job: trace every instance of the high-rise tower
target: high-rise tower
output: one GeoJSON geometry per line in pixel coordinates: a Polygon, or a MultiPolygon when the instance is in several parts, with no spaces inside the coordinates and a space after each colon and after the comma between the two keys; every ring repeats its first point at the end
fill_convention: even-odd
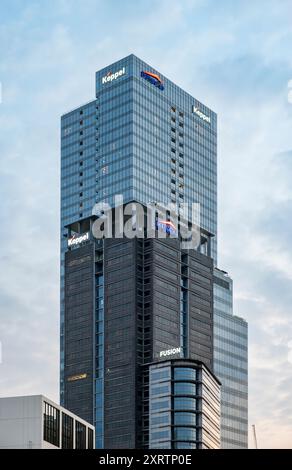
{"type": "Polygon", "coordinates": [[[96,424],[97,447],[112,446],[110,422],[115,414],[113,403],[108,400],[116,394],[133,404],[130,414],[126,405],[119,411],[128,410],[130,433],[125,433],[126,424],[121,425],[121,447],[138,445],[208,447],[218,447],[218,430],[215,422],[211,441],[206,440],[206,432],[203,428],[205,414],[200,414],[205,398],[200,394],[195,404],[199,410],[188,409],[195,390],[204,390],[203,381],[207,381],[213,390],[215,421],[218,416],[218,384],[213,374],[213,267],[217,262],[217,118],[215,113],[137,57],[131,55],[97,72],[96,77],[96,95],[94,100],[62,116],[61,129],[62,146],[61,168],[61,402],[75,410],[74,399],[80,415],[96,424]],[[130,244],[115,240],[97,243],[90,236],[93,204],[103,201],[113,205],[115,195],[122,195],[125,203],[135,200],[144,204],[155,202],[165,205],[172,203],[180,214],[183,204],[199,203],[200,207],[200,225],[207,241],[201,244],[198,252],[184,253],[179,241],[167,240],[163,243],[145,239],[141,245],[138,240],[130,244]],[[169,376],[167,376],[168,398],[175,395],[177,377],[185,371],[185,394],[177,395],[182,407],[176,414],[173,402],[165,412],[157,408],[159,416],[154,416],[151,410],[151,366],[154,370],[164,357],[169,376]],[[123,375],[107,375],[112,369],[113,354],[109,352],[121,345],[121,349],[115,357],[128,357],[132,370],[128,379],[134,385],[135,398],[119,394],[123,375]],[[146,268],[152,273],[148,281],[150,288],[139,286],[142,269],[143,283],[146,279],[146,268]],[[153,427],[170,428],[157,431],[162,438],[157,440],[151,437],[153,427]],[[124,339],[117,341],[123,330],[116,319],[121,316],[125,324],[124,339]],[[181,353],[163,357],[159,353],[178,349],[181,353]],[[82,242],[68,245],[68,240],[73,236],[82,242]],[[126,341],[132,341],[131,348],[125,353],[126,341]],[[191,363],[174,363],[175,360],[198,361],[191,363]],[[110,299],[116,290],[118,299],[110,299]]]}

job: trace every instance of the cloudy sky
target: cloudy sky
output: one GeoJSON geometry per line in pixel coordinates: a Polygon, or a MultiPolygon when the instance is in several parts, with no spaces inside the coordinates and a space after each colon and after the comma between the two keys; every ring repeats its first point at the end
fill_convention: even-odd
{"type": "Polygon", "coordinates": [[[233,276],[235,287],[235,312],[248,320],[250,340],[250,424],[256,423],[259,445],[263,448],[292,447],[292,177],[292,96],[289,104],[289,82],[292,78],[292,0],[220,0],[123,0],[2,0],[0,4],[0,78],[2,93],[0,108],[0,202],[1,237],[0,252],[0,338],[2,345],[2,362],[0,366],[0,396],[42,393],[58,401],[59,267],[59,119],[61,114],[94,98],[94,71],[130,53],[135,53],[217,112],[219,124],[219,265],[233,276]]]}

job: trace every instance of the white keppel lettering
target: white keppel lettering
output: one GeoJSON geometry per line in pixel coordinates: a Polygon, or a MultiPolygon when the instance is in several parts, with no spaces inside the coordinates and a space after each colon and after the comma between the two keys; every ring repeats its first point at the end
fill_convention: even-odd
{"type": "Polygon", "coordinates": [[[113,82],[111,81],[115,80],[126,73],[125,68],[124,66],[123,68],[118,71],[114,73],[109,72],[106,76],[102,77],[102,84],[108,83],[109,82],[113,82]]]}
{"type": "Polygon", "coordinates": [[[70,247],[75,246],[79,244],[89,240],[89,232],[88,232],[84,234],[79,236],[78,235],[74,235],[69,239],[68,240],[68,247],[70,247]]]}
{"type": "Polygon", "coordinates": [[[193,112],[197,115],[203,120],[209,123],[211,123],[211,118],[203,113],[198,107],[194,106],[193,107],[193,112]]]}

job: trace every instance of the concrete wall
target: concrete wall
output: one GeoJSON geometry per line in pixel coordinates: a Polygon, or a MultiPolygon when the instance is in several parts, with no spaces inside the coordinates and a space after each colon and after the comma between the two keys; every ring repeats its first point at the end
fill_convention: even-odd
{"type": "MultiPolygon", "coordinates": [[[[0,398],[0,449],[37,449],[42,448],[42,396],[30,396],[27,397],[0,398]]],[[[49,444],[47,445],[51,448],[54,448],[49,444]]]]}

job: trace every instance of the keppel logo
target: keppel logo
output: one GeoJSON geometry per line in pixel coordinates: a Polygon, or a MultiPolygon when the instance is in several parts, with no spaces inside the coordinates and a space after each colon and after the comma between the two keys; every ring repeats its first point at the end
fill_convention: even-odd
{"type": "Polygon", "coordinates": [[[141,77],[145,79],[161,90],[164,90],[164,86],[160,77],[156,74],[150,72],[142,71],[141,73],[141,77]]]}
{"type": "Polygon", "coordinates": [[[160,357],[164,357],[171,356],[176,354],[180,354],[181,352],[181,347],[176,347],[178,348],[173,348],[165,351],[161,351],[160,353],[160,357]]]}
{"type": "Polygon", "coordinates": [[[162,220],[158,219],[157,224],[157,229],[161,230],[168,234],[173,235],[175,236],[177,233],[175,225],[170,221],[166,220],[162,220]]]}
{"type": "Polygon", "coordinates": [[[211,118],[203,113],[198,107],[194,106],[193,107],[193,113],[195,113],[197,115],[203,120],[209,123],[210,125],[211,121],[211,118]]]}
{"type": "Polygon", "coordinates": [[[111,71],[107,73],[107,75],[102,78],[102,84],[108,83],[109,82],[113,82],[111,81],[115,80],[121,76],[123,76],[126,72],[125,67],[124,67],[118,71],[114,73],[111,72],[111,71]]]}
{"type": "Polygon", "coordinates": [[[70,247],[78,245],[84,242],[89,240],[89,232],[86,233],[82,235],[74,235],[69,239],[68,240],[68,247],[70,247]]]}

